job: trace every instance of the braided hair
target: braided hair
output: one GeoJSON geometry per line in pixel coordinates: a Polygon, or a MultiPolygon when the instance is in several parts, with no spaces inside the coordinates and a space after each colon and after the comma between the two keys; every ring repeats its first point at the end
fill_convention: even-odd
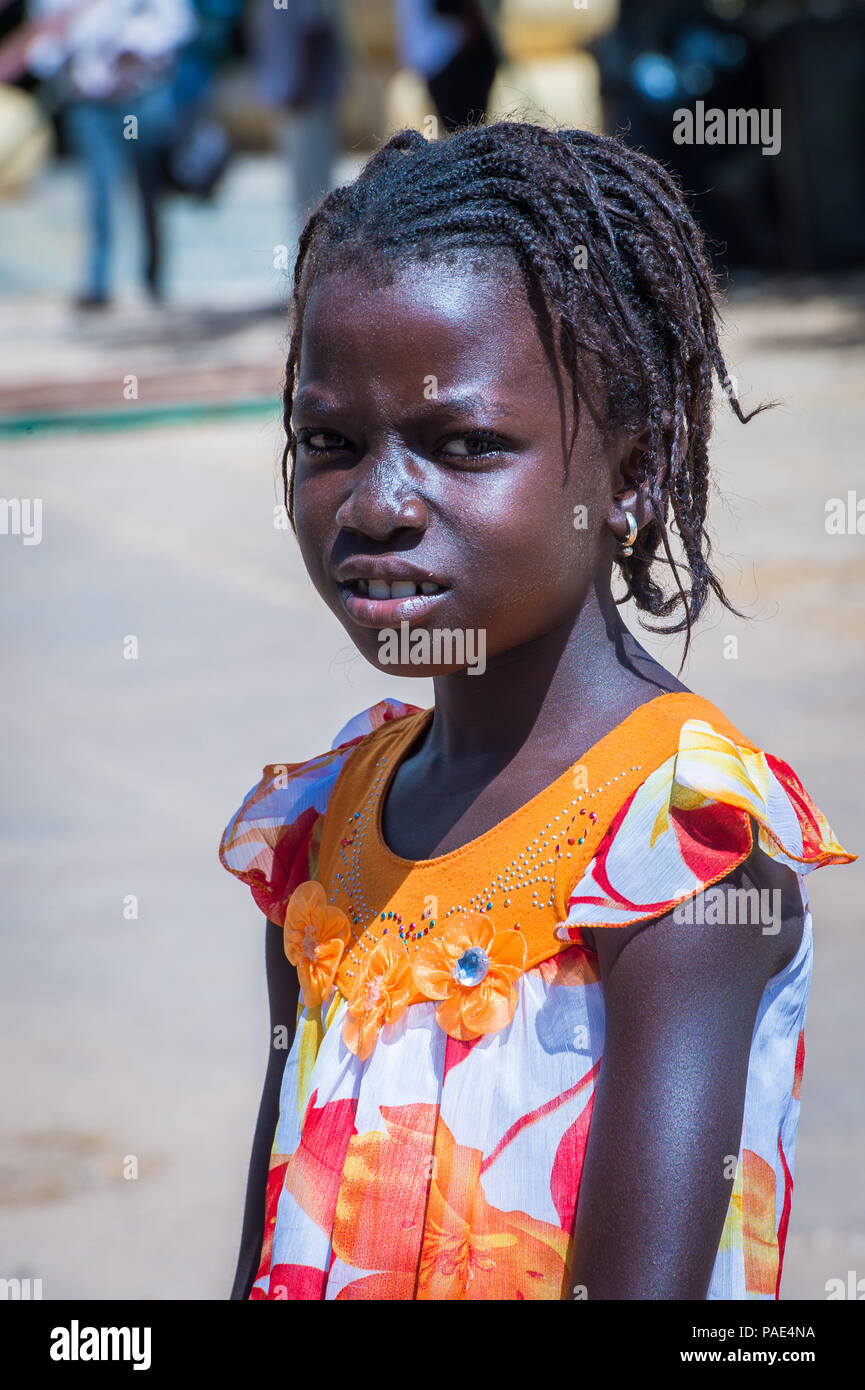
{"type": "Polygon", "coordinates": [[[709,563],[710,543],[706,533],[713,378],[716,374],[735,414],[743,424],[774,401],[744,414],[719,345],[717,290],[702,238],[674,176],[656,161],[615,137],[508,120],[463,128],[431,142],[413,128],[396,133],[366,163],[355,181],[328,194],[309,218],[300,237],[294,270],[290,338],[284,394],[285,447],[281,463],[285,503],[293,528],[296,445],[290,422],[300,358],[304,307],[311,283],[324,271],[362,265],[370,276],[393,275],[413,259],[472,257],[481,261],[504,249],[517,261],[541,332],[556,332],[561,357],[573,381],[574,419],[578,423],[584,374],[593,362],[602,384],[608,430],[627,424],[650,430],[645,474],[653,520],[641,529],[630,556],[616,556],[627,587],[619,604],[632,597],[638,609],[662,620],[681,611],[676,622],[650,630],[667,633],[687,631],[686,655],[693,625],[711,592],[735,613],[709,563]],[[672,557],[667,520],[681,543],[685,564],[672,557]],[[676,587],[668,593],[657,578],[659,564],[668,566],[676,587]]]}

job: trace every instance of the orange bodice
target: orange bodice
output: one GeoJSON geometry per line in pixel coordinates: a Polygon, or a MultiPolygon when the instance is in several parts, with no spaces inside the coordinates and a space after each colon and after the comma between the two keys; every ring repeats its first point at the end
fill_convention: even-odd
{"type": "Polygon", "coordinates": [[[433,708],[389,722],[369,734],[349,756],[334,787],[324,821],[316,876],[329,903],[342,909],[351,925],[351,935],[335,979],[341,994],[349,998],[363,956],[389,932],[404,939],[411,956],[425,939],[436,935],[455,913],[484,912],[498,931],[518,928],[527,944],[526,970],[572,945],[556,936],[555,929],[567,916],[567,900],[617,814],[642,782],[677,750],[681,726],[688,719],[704,719],[741,745],[752,746],[711,703],[691,693],[667,693],[644,703],[551,784],[486,833],[442,856],[420,861],[405,860],[386,847],[381,830],[381,807],[399,762],[432,721],[433,708]]]}

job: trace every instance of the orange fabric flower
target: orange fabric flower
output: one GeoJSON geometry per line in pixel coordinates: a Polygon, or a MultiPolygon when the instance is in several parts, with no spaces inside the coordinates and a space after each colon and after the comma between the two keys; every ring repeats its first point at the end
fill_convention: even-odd
{"type": "Polygon", "coordinates": [[[412,961],[415,986],[426,998],[443,1001],[435,1014],[439,1026],[452,1037],[463,1042],[506,1027],[513,1017],[517,996],[514,983],[524,971],[527,951],[525,940],[520,932],[514,929],[496,931],[491,919],[485,913],[467,912],[454,918],[437,938],[428,938],[412,961]]]}
{"type": "Polygon", "coordinates": [[[395,936],[380,940],[364,959],[350,998],[342,1035],[347,1047],[362,1060],[369,1057],[383,1024],[397,1021],[411,1001],[413,990],[411,966],[405,944],[395,936]]]}
{"type": "Polygon", "coordinates": [[[289,962],[297,968],[304,1004],[307,1009],[317,1008],[330,991],[343,953],[350,939],[350,926],[348,918],[342,910],[327,903],[324,889],[318,881],[308,880],[299,885],[292,894],[287,906],[284,927],[284,949],[289,962]]]}

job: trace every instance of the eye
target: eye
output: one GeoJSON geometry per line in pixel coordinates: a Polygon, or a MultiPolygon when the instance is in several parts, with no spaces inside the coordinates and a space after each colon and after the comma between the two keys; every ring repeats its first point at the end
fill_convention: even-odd
{"type": "Polygon", "coordinates": [[[496,454],[504,450],[506,441],[491,431],[481,430],[473,430],[459,435],[455,435],[445,442],[449,446],[457,446],[450,453],[443,449],[438,451],[446,458],[474,459],[496,454]]]}
{"type": "Polygon", "coordinates": [[[305,427],[295,432],[297,441],[300,447],[306,452],[313,455],[322,455],[339,451],[347,446],[347,442],[344,437],[335,432],[323,430],[316,430],[310,427],[305,427]]]}

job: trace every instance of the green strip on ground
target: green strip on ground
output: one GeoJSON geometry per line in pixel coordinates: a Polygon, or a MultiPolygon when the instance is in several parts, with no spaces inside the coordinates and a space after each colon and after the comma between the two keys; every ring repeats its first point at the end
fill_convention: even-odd
{"type": "Polygon", "coordinates": [[[113,431],[157,425],[173,425],[219,418],[238,418],[262,414],[280,414],[280,404],[277,398],[260,398],[250,400],[226,402],[174,403],[159,406],[114,408],[109,410],[66,413],[45,412],[36,414],[0,417],[0,437],[15,437],[52,432],[82,432],[113,431]]]}

